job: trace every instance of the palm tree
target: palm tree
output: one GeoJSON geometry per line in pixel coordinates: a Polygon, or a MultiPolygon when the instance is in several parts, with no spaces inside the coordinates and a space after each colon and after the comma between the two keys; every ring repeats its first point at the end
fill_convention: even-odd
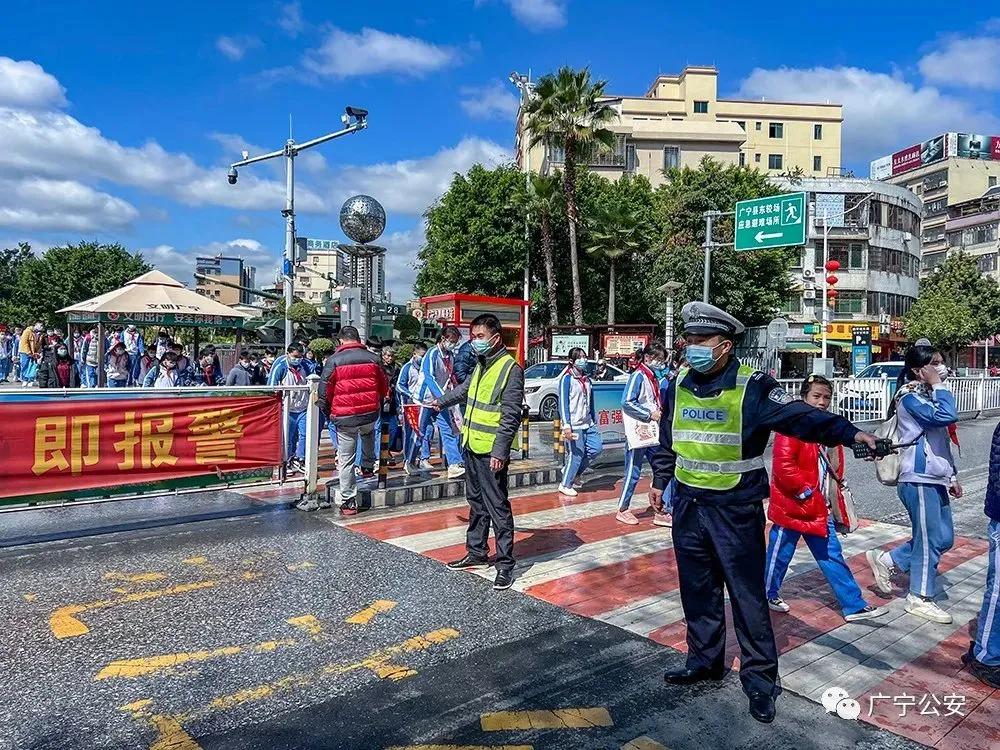
{"type": "Polygon", "coordinates": [[[552,231],[552,218],[562,210],[560,187],[557,179],[536,174],[531,174],[528,187],[528,210],[538,218],[541,235],[541,245],[545,268],[550,325],[554,326],[558,325],[557,279],[554,268],[552,231]]]}
{"type": "Polygon", "coordinates": [[[615,325],[616,264],[618,260],[644,248],[648,239],[647,226],[637,210],[630,210],[621,204],[614,203],[600,208],[590,223],[588,254],[602,256],[608,260],[610,265],[607,324],[615,325]]]}
{"type": "Polygon", "coordinates": [[[613,121],[617,116],[615,109],[604,100],[606,81],[591,82],[589,69],[576,70],[564,66],[554,73],[541,77],[525,107],[526,127],[531,133],[531,146],[543,142],[550,146],[561,145],[564,155],[564,175],[563,184],[569,233],[573,290],[573,321],[575,325],[583,325],[583,310],[578,261],[576,225],[579,219],[576,198],[576,166],[578,157],[588,158],[595,149],[612,149],[615,141],[615,135],[603,126],[613,121]]]}

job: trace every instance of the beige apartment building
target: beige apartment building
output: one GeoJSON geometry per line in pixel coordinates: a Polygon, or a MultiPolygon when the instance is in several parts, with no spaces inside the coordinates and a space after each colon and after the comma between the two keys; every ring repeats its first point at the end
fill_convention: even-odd
{"type": "Polygon", "coordinates": [[[338,241],[298,238],[305,247],[300,249],[300,254],[304,250],[304,257],[295,264],[295,293],[297,297],[310,304],[319,305],[323,303],[325,294],[336,296],[339,292],[339,288],[345,285],[348,271],[348,257],[340,250],[338,241]]]}
{"type": "Polygon", "coordinates": [[[981,198],[1000,182],[1000,136],[985,136],[961,133],[946,133],[880,158],[871,162],[871,176],[909,189],[923,200],[921,236],[923,251],[922,270],[926,273],[942,263],[947,256],[949,248],[957,249],[962,245],[949,238],[950,222],[965,214],[951,210],[959,206],[981,198]]]}
{"type": "MultiPolygon", "coordinates": [[[[800,169],[809,177],[840,175],[842,111],[841,104],[756,101],[718,98],[717,89],[718,71],[713,67],[687,67],[680,75],[658,75],[644,96],[609,96],[608,101],[616,110],[619,118],[608,127],[616,134],[615,148],[609,152],[598,152],[585,160],[589,168],[614,180],[626,173],[645,175],[655,187],[665,181],[664,168],[696,166],[706,154],[724,163],[746,165],[774,175],[800,169]]],[[[548,174],[562,167],[564,156],[558,144],[540,143],[529,149],[530,134],[524,133],[524,118],[519,111],[517,126],[517,158],[520,168],[548,174]]]]}

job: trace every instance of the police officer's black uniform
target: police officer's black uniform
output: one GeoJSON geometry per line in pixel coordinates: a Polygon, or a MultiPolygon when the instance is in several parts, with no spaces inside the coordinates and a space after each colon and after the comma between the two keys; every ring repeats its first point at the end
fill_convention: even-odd
{"type": "MultiPolygon", "coordinates": [[[[767,470],[759,468],[744,472],[733,490],[707,490],[676,483],[673,508],[673,538],[682,604],[687,619],[687,669],[666,673],[667,682],[682,684],[707,679],[721,679],[725,668],[725,613],[723,585],[728,589],[737,638],[741,648],[740,678],[751,702],[751,713],[762,722],[773,719],[773,699],[779,692],[777,654],[764,587],[766,548],[763,500],[770,494],[767,470]]],[[[844,418],[792,399],[772,377],[756,371],[750,378],[743,402],[742,459],[762,456],[772,430],[804,440],[830,446],[852,444],[860,430],[844,418]]],[[[730,355],[725,367],[713,374],[690,370],[680,386],[676,378],[666,386],[660,429],[660,447],[652,459],[654,488],[663,490],[674,478],[677,457],[672,445],[672,422],[677,388],[687,388],[699,398],[708,398],[737,385],[739,362],[730,355]]],[[[682,312],[686,334],[721,334],[730,339],[744,330],[739,321],[716,307],[702,303],[688,303],[682,312]]]]}

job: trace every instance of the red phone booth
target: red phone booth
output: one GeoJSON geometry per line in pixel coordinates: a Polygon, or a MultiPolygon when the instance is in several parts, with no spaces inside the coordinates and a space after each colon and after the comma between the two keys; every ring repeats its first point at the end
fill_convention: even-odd
{"type": "Polygon", "coordinates": [[[528,313],[531,301],[513,298],[491,297],[457,293],[450,293],[420,298],[420,308],[424,321],[444,325],[451,324],[459,327],[463,342],[469,338],[469,325],[474,318],[484,313],[494,313],[503,325],[503,341],[510,352],[523,367],[527,345],[528,313]]]}

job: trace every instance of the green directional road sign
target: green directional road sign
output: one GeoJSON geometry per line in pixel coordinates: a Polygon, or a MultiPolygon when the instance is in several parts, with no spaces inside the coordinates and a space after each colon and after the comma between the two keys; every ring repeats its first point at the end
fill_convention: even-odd
{"type": "Polygon", "coordinates": [[[735,210],[735,251],[743,251],[806,244],[805,192],[800,192],[737,202],[735,210]]]}

